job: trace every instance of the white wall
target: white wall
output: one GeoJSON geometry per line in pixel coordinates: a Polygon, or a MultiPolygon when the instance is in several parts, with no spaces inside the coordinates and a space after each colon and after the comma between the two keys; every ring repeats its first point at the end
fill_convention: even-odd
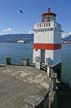
{"type": "Polygon", "coordinates": [[[62,61],[62,55],[61,51],[63,50],[59,49],[57,50],[55,50],[54,53],[54,60],[53,64],[55,65],[61,63],[62,61]]]}
{"type": "Polygon", "coordinates": [[[33,51],[33,63],[37,62],[36,61],[36,57],[39,56],[40,58],[40,49],[37,50],[37,52],[34,48],[33,51]]]}
{"type": "Polygon", "coordinates": [[[51,59],[52,62],[54,58],[53,59],[54,55],[53,50],[46,50],[45,53],[45,63],[47,58],[51,59]]]}
{"type": "Polygon", "coordinates": [[[34,43],[53,43],[54,39],[54,35],[53,37],[54,33],[54,31],[45,31],[41,32],[37,32],[34,36],[34,43]]]}
{"type": "MultiPolygon", "coordinates": [[[[41,29],[37,29],[37,30],[34,34],[34,45],[36,43],[40,44],[40,43],[44,44],[42,43],[46,44],[44,43],[51,44],[61,44],[61,30],[60,30],[56,29],[55,27],[54,25],[53,30],[55,28],[55,29],[56,30],[47,31],[49,30],[43,31],[46,29],[42,28],[44,29],[39,28],[41,29]]],[[[45,61],[46,63],[46,58],[50,58],[53,64],[53,65],[57,65],[57,64],[61,63],[61,49],[56,49],[58,50],[46,50],[45,53],[45,61]]],[[[35,64],[35,58],[36,56],[40,56],[41,54],[40,53],[40,49],[37,50],[39,51],[35,51],[35,48],[33,51],[33,61],[35,64]]],[[[61,29],[61,27],[59,28],[61,29]]],[[[52,23],[52,25],[53,25],[53,24],[52,23]]],[[[57,25],[58,25],[58,24],[57,23],[57,25]]]]}
{"type": "Polygon", "coordinates": [[[62,58],[61,49],[57,49],[59,50],[50,51],[52,50],[46,50],[45,55],[46,56],[45,59],[45,63],[46,61],[46,57],[47,58],[51,59],[52,63],[54,66],[62,62],[62,58]]]}
{"type": "Polygon", "coordinates": [[[54,43],[60,43],[61,45],[61,32],[55,30],[54,33],[54,43]]]}

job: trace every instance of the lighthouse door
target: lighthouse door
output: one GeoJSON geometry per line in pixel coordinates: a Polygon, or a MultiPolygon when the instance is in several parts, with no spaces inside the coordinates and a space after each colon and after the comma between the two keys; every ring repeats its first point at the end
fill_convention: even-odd
{"type": "Polygon", "coordinates": [[[7,57],[6,59],[6,63],[7,65],[11,65],[11,58],[7,57]]]}
{"type": "Polygon", "coordinates": [[[41,52],[41,62],[44,63],[45,63],[45,50],[42,49],[41,52]]]}

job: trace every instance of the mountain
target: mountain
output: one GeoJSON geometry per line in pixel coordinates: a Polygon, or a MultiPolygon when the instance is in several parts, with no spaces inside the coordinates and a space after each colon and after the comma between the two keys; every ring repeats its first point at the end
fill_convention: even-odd
{"type": "Polygon", "coordinates": [[[0,42],[6,42],[11,43],[15,43],[19,40],[22,40],[34,42],[33,41],[34,34],[9,34],[7,35],[0,35],[0,42]]]}
{"type": "MultiPolygon", "coordinates": [[[[34,34],[8,34],[6,35],[0,35],[0,43],[5,42],[11,43],[15,43],[19,41],[19,40],[23,40],[27,42],[33,42],[34,38],[34,34]]],[[[71,32],[69,33],[64,33],[62,38],[62,42],[67,41],[71,41],[71,32]]]]}
{"type": "Polygon", "coordinates": [[[64,41],[71,41],[71,35],[66,36],[68,37],[63,38],[64,41]]]}
{"type": "Polygon", "coordinates": [[[69,44],[71,44],[71,32],[65,33],[64,31],[62,34],[62,43],[69,44]]]}

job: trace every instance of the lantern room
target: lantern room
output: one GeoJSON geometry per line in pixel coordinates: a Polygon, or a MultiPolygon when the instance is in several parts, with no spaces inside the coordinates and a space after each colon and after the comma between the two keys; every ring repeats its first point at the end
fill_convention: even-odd
{"type": "Polygon", "coordinates": [[[48,12],[47,13],[43,13],[42,16],[42,22],[55,21],[56,21],[56,14],[52,12],[51,12],[50,8],[48,8],[48,12]]]}

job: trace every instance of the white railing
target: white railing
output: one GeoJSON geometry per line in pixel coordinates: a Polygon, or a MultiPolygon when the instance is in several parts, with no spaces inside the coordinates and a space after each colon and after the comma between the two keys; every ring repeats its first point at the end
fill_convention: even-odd
{"type": "Polygon", "coordinates": [[[50,28],[54,27],[54,21],[50,21],[52,22],[43,22],[35,24],[34,29],[41,29],[46,28],[50,28]]]}

